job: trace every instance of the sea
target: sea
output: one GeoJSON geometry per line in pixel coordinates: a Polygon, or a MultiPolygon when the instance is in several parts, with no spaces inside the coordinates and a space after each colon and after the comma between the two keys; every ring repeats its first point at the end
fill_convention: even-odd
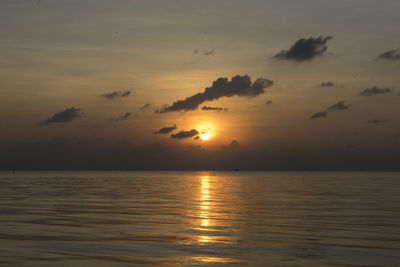
{"type": "Polygon", "coordinates": [[[380,172],[311,172],[175,171],[18,171],[14,172],[0,172],[0,266],[207,266],[400,266],[400,173],[380,172]]]}

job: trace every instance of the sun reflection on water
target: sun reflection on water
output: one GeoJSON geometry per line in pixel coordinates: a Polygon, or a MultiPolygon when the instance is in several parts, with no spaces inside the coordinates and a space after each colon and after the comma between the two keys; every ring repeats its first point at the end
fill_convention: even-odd
{"type": "MultiPolygon", "coordinates": [[[[204,231],[207,231],[210,226],[210,222],[209,215],[211,205],[210,200],[210,184],[209,179],[211,178],[207,175],[204,175],[200,177],[201,188],[200,189],[200,214],[199,214],[201,219],[200,224],[201,228],[200,229],[204,231]]],[[[210,237],[208,236],[200,236],[199,239],[200,242],[210,242],[210,237]]]]}

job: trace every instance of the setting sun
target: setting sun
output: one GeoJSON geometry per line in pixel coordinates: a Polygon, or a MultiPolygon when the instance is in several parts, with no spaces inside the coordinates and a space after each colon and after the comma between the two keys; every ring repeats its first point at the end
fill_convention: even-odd
{"type": "Polygon", "coordinates": [[[199,135],[200,137],[203,141],[207,141],[210,137],[210,134],[208,133],[202,133],[199,135]]]}

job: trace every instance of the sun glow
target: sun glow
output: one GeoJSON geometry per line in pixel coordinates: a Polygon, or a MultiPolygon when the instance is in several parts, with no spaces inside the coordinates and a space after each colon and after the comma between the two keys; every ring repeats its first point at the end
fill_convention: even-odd
{"type": "Polygon", "coordinates": [[[204,133],[202,133],[199,135],[200,137],[203,141],[207,141],[210,137],[210,134],[206,132],[204,133]]]}

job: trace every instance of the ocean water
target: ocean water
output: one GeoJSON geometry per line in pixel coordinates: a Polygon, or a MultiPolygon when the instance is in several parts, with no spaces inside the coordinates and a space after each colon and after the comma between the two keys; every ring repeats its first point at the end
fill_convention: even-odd
{"type": "Polygon", "coordinates": [[[0,266],[225,266],[400,266],[400,173],[385,173],[289,172],[30,172],[0,172],[0,266]]]}

